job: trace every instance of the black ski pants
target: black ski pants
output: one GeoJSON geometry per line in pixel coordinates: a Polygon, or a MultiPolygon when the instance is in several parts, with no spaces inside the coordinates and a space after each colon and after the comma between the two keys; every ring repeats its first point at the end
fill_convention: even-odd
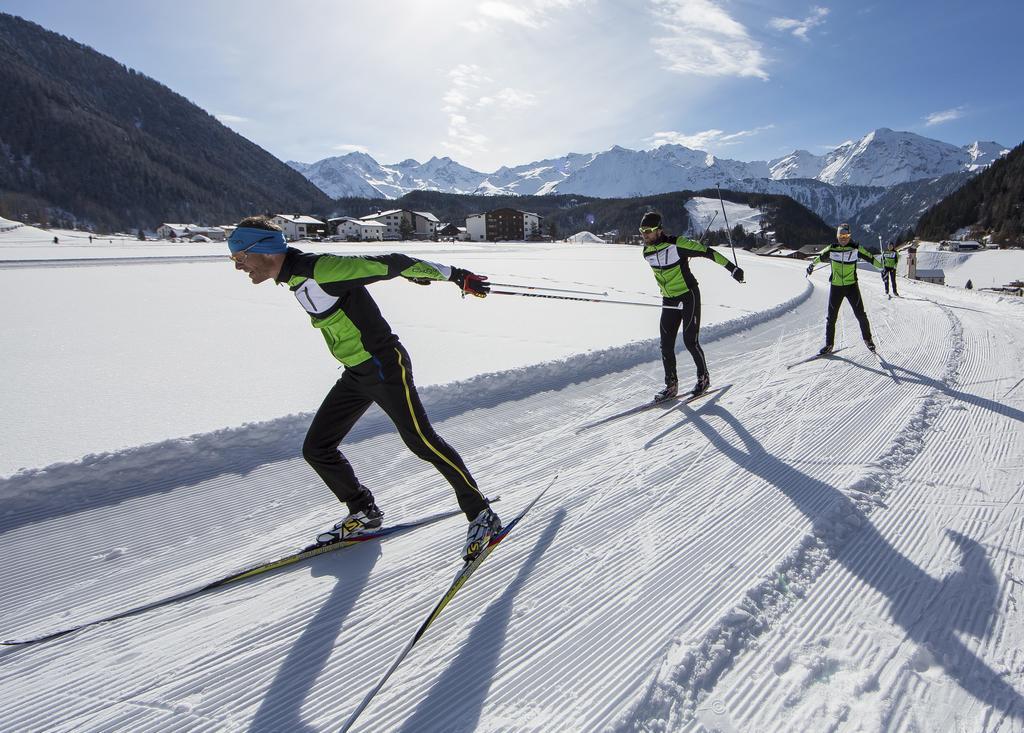
{"type": "Polygon", "coordinates": [[[663,305],[683,307],[679,308],[664,308],[661,315],[660,326],[661,350],[666,383],[678,381],[675,348],[678,333],[681,325],[683,330],[683,343],[693,358],[699,378],[708,372],[704,353],[699,343],[700,315],[701,305],[699,288],[693,287],[685,294],[670,298],[663,298],[663,305]]]}
{"type": "Polygon", "coordinates": [[[893,268],[884,268],[882,271],[882,278],[885,288],[885,292],[888,296],[890,288],[890,281],[892,288],[892,293],[898,296],[896,274],[896,270],[893,268]]]}
{"type": "Polygon", "coordinates": [[[354,367],[348,367],[327,395],[309,427],[303,446],[303,456],[338,498],[347,505],[350,511],[358,511],[373,501],[373,496],[357,479],[350,463],[338,449],[342,440],[372,403],[376,403],[394,423],[407,447],[418,457],[433,464],[455,490],[459,506],[470,520],[489,505],[460,456],[433,429],[418,396],[413,380],[411,360],[403,346],[397,346],[354,367]]]}
{"type": "Polygon", "coordinates": [[[834,333],[840,307],[844,299],[848,300],[860,326],[862,338],[866,341],[872,340],[869,324],[862,297],[857,283],[850,285],[831,285],[827,316],[825,338],[825,344],[831,347],[834,343],[834,333]]]}

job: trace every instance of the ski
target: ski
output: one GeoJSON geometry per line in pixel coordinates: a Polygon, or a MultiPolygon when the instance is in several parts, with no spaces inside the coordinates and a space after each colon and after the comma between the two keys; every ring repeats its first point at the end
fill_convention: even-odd
{"type": "Polygon", "coordinates": [[[348,731],[406,657],[436,619],[498,544],[502,542],[514,528],[554,484],[558,477],[557,473],[542,491],[533,498],[527,506],[503,528],[499,534],[491,538],[486,548],[474,559],[465,563],[454,579],[451,585],[386,672],[350,716],[341,729],[341,733],[348,731]]]}
{"type": "Polygon", "coordinates": [[[815,354],[809,357],[787,365],[785,369],[790,369],[800,365],[821,359],[830,357],[848,348],[850,348],[845,346],[825,354],[815,354]]]}
{"type": "MultiPolygon", "coordinates": [[[[658,403],[659,404],[672,404],[687,405],[701,400],[705,398],[725,391],[731,388],[731,383],[716,388],[710,389],[698,395],[686,395],[682,397],[678,397],[658,403]]],[[[661,415],[656,419],[661,419],[672,412],[667,410],[661,415]]]]}
{"type": "Polygon", "coordinates": [[[732,385],[711,389],[697,396],[687,393],[668,399],[657,401],[652,400],[606,417],[583,425],[576,430],[577,434],[604,424],[649,410],[659,406],[669,407],[679,403],[686,404],[723,390],[732,385]]]}
{"type": "Polygon", "coordinates": [[[87,621],[67,628],[30,638],[0,641],[0,645],[11,646],[23,646],[49,641],[97,625],[122,619],[177,602],[192,598],[214,589],[297,563],[304,560],[365,542],[377,540],[461,514],[461,510],[453,510],[432,515],[419,520],[390,526],[344,539],[326,543],[315,543],[284,557],[250,567],[223,577],[199,587],[188,590],[103,617],[87,621]]]}

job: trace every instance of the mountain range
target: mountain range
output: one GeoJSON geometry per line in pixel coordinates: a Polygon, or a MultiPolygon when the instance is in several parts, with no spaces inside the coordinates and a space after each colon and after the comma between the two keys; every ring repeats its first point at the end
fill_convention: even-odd
{"type": "Polygon", "coordinates": [[[828,185],[887,188],[898,184],[983,169],[1008,151],[1008,147],[995,142],[976,142],[960,147],[912,133],[879,128],[854,141],[847,142],[820,156],[801,149],[775,160],[746,162],[717,157],[709,153],[670,143],[650,150],[631,150],[617,145],[604,152],[587,154],[571,153],[561,158],[538,161],[512,167],[504,166],[491,173],[476,171],[447,157],[433,157],[424,163],[411,159],[384,166],[363,151],[327,158],[313,163],[287,162],[332,198],[349,196],[395,198],[414,190],[483,195],[524,195],[575,194],[607,198],[650,195],[680,190],[695,190],[719,185],[737,190],[762,190],[765,181],[814,180],[828,185]]]}

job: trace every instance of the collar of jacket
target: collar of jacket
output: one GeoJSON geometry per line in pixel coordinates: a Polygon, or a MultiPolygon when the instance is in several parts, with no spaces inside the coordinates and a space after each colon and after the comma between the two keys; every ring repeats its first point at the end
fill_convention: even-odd
{"type": "Polygon", "coordinates": [[[284,260],[280,271],[278,275],[275,279],[275,283],[280,284],[284,284],[288,283],[292,276],[292,270],[294,262],[296,256],[303,254],[300,250],[289,246],[286,251],[284,260]]]}

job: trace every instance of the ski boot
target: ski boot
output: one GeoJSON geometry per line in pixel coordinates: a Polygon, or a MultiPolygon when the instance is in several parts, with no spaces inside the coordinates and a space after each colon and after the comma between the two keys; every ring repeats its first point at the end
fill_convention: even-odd
{"type": "Polygon", "coordinates": [[[358,511],[352,512],[335,524],[331,529],[319,534],[316,539],[317,543],[322,544],[343,540],[354,535],[381,528],[383,514],[375,504],[371,503],[368,507],[358,511]]]}
{"type": "Polygon", "coordinates": [[[690,395],[691,399],[698,397],[709,390],[711,383],[709,374],[706,373],[699,375],[696,383],[690,395]]]}
{"type": "Polygon", "coordinates": [[[866,339],[865,344],[872,353],[876,352],[876,346],[872,339],[866,339]]]}
{"type": "Polygon", "coordinates": [[[487,546],[491,539],[501,531],[502,525],[497,515],[489,507],[479,513],[476,518],[471,521],[468,528],[467,537],[463,552],[463,559],[467,562],[473,561],[487,546]]]}
{"type": "Polygon", "coordinates": [[[820,349],[818,353],[821,356],[827,355],[832,353],[834,349],[833,345],[827,344],[820,349]]]}
{"type": "Polygon", "coordinates": [[[678,392],[678,384],[676,380],[667,381],[665,388],[657,393],[653,398],[653,402],[656,403],[662,402],[676,397],[678,392]]]}

